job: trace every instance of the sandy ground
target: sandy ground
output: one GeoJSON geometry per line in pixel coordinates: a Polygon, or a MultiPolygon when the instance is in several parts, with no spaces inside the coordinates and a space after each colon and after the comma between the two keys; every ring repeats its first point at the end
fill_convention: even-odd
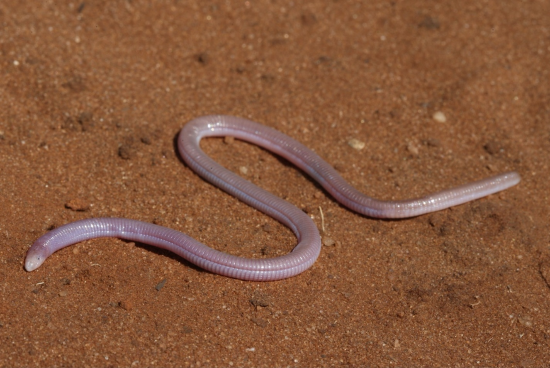
{"type": "Polygon", "coordinates": [[[550,362],[550,237],[548,233],[550,121],[550,5],[548,0],[518,1],[241,1],[4,1],[0,5],[0,367],[39,366],[131,367],[278,366],[442,366],[542,367],[550,362]],[[336,244],[324,247],[314,267],[295,278],[271,283],[246,282],[210,274],[171,254],[143,245],[109,238],[83,242],[55,253],[39,270],[29,273],[22,268],[26,251],[36,238],[58,225],[89,217],[127,217],[175,228],[215,248],[244,257],[271,257],[290,252],[297,240],[287,228],[200,179],[177,156],[173,140],[188,120],[205,114],[225,114],[246,117],[275,128],[313,148],[358,189],[380,199],[408,199],[513,169],[524,178],[519,185],[494,196],[429,215],[394,222],[368,218],[345,209],[300,171],[266,151],[245,143],[208,139],[201,144],[211,157],[253,182],[304,209],[321,226],[319,206],[324,213],[326,233],[336,244]],[[347,145],[352,138],[367,144],[361,151],[347,145]],[[445,114],[445,122],[432,118],[437,111],[445,114]]]}

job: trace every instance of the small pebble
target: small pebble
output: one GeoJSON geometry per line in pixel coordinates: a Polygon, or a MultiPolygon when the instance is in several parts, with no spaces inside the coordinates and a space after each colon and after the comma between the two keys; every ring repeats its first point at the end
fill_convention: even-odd
{"type": "Polygon", "coordinates": [[[533,325],[532,317],[528,315],[520,315],[518,318],[518,322],[524,326],[527,327],[532,327],[533,325]]]}
{"type": "Polygon", "coordinates": [[[543,261],[539,266],[539,272],[542,277],[547,284],[550,284],[550,261],[543,261]]]}
{"type": "Polygon", "coordinates": [[[82,199],[78,198],[74,198],[69,201],[65,204],[65,207],[74,211],[85,211],[89,209],[90,205],[88,202],[82,199]]]}
{"type": "Polygon", "coordinates": [[[417,156],[419,154],[419,150],[417,146],[410,142],[408,143],[407,144],[407,151],[413,155],[417,156]]]}
{"type": "Polygon", "coordinates": [[[329,246],[327,247],[333,246],[335,245],[335,241],[332,238],[328,237],[323,237],[322,240],[322,244],[325,246],[329,246]]]}
{"type": "Polygon", "coordinates": [[[348,141],[348,145],[357,150],[361,150],[365,147],[365,143],[358,140],[354,138],[348,141]]]}
{"type": "Polygon", "coordinates": [[[267,307],[270,305],[269,296],[258,291],[256,291],[249,300],[250,303],[255,307],[267,307]]]}
{"type": "Polygon", "coordinates": [[[120,307],[125,310],[130,311],[133,309],[133,305],[132,302],[125,300],[121,301],[120,300],[119,305],[120,307]]]}
{"type": "Polygon", "coordinates": [[[423,21],[419,23],[419,27],[423,27],[427,29],[434,30],[436,30],[440,28],[440,23],[438,19],[434,17],[426,16],[423,20],[423,21]]]}
{"type": "Polygon", "coordinates": [[[162,226],[166,226],[168,225],[165,219],[161,217],[155,217],[152,222],[157,225],[162,226]]]}
{"type": "Polygon", "coordinates": [[[224,136],[224,143],[229,145],[233,143],[235,140],[235,138],[230,136],[226,136],[225,138],[224,136]]]}
{"type": "Polygon", "coordinates": [[[317,21],[315,14],[308,12],[304,13],[303,13],[300,18],[303,25],[308,26],[314,25],[317,21]]]}
{"type": "Polygon", "coordinates": [[[491,155],[494,155],[499,153],[504,150],[500,146],[497,142],[493,141],[490,141],[483,146],[484,150],[491,155]]]}
{"type": "Polygon", "coordinates": [[[274,254],[274,253],[271,247],[269,246],[264,246],[260,249],[260,253],[265,256],[268,256],[274,254]]]}
{"type": "Polygon", "coordinates": [[[206,65],[209,63],[210,59],[209,55],[205,52],[196,55],[196,60],[200,63],[204,65],[206,65]]]}
{"type": "Polygon", "coordinates": [[[83,131],[87,131],[93,128],[94,124],[93,119],[93,114],[90,112],[83,112],[78,116],[77,120],[81,127],[82,132],[83,131]]]}
{"type": "Polygon", "coordinates": [[[252,318],[251,321],[260,327],[265,328],[267,325],[267,321],[261,318],[252,318]]]}
{"type": "Polygon", "coordinates": [[[444,113],[440,111],[436,112],[432,116],[434,120],[441,123],[445,123],[447,121],[446,117],[444,113]]]}
{"type": "Polygon", "coordinates": [[[344,172],[346,170],[346,166],[344,164],[340,163],[336,163],[335,165],[334,163],[334,169],[338,171],[339,172],[344,172]]]}
{"type": "Polygon", "coordinates": [[[441,147],[442,145],[440,140],[432,138],[429,139],[425,140],[424,139],[423,144],[424,144],[430,147],[441,147]]]}
{"type": "Polygon", "coordinates": [[[303,205],[301,206],[302,210],[308,214],[312,214],[317,212],[318,211],[318,207],[312,204],[306,204],[308,205],[303,205]]]}
{"type": "Polygon", "coordinates": [[[155,287],[156,290],[159,291],[164,287],[167,281],[167,279],[163,279],[162,281],[158,283],[155,287]]]}
{"type": "Polygon", "coordinates": [[[134,155],[135,152],[131,146],[132,145],[126,144],[124,144],[119,147],[118,152],[119,157],[125,160],[127,160],[131,159],[134,155]]]}
{"type": "Polygon", "coordinates": [[[60,291],[59,294],[60,297],[64,297],[67,296],[67,292],[65,291],[60,291]]]}
{"type": "Polygon", "coordinates": [[[244,175],[248,174],[248,168],[243,166],[239,168],[240,173],[244,175]]]}

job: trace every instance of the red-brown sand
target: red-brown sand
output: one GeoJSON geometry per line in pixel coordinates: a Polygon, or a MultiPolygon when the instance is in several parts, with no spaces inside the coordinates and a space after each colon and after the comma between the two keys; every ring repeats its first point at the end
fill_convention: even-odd
{"type": "Polygon", "coordinates": [[[0,2],[0,367],[279,367],[402,366],[461,367],[543,367],[550,361],[550,238],[549,231],[550,72],[550,3],[546,1],[286,1],[4,1],[0,2]],[[320,207],[324,215],[326,237],[331,239],[312,268],[295,278],[269,283],[246,282],[210,274],[167,252],[117,239],[98,239],[71,246],[51,256],[41,268],[31,274],[22,269],[26,251],[35,239],[54,227],[82,218],[125,217],[161,224],[182,231],[217,249],[246,257],[272,257],[291,251],[297,240],[287,228],[207,183],[185,166],[176,154],[174,142],[179,129],[190,119],[207,114],[237,114],[275,128],[313,148],[363,193],[382,199],[411,198],[513,169],[522,173],[522,183],[500,194],[437,213],[395,222],[368,218],[346,210],[303,173],[264,150],[239,141],[205,140],[201,146],[216,160],[260,186],[306,210],[321,228],[320,207]],[[353,138],[366,144],[360,151],[347,144],[353,138]],[[446,119],[433,119],[439,111],[446,119]]]}

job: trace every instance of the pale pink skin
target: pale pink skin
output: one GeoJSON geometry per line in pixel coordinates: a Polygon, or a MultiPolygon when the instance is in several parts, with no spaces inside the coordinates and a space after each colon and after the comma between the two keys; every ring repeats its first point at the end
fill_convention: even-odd
{"type": "Polygon", "coordinates": [[[25,263],[26,271],[32,271],[39,267],[52,253],[66,246],[90,239],[101,237],[115,237],[148,244],[170,250],[207,271],[243,280],[266,281],[282,279],[294,276],[306,270],[316,261],[321,249],[321,239],[317,228],[311,218],[298,208],[247,181],[216,163],[201,150],[199,143],[203,137],[230,136],[253,143],[287,159],[308,174],[321,185],[340,203],[352,210],[370,217],[385,218],[407,218],[445,209],[501,191],[519,183],[520,177],[517,172],[509,172],[416,199],[400,201],[380,201],[364,195],[351,186],[328,164],[312,151],[297,141],[273,129],[246,119],[228,116],[204,116],[191,121],[181,130],[178,140],[178,148],[182,158],[195,172],[208,181],[253,207],[276,219],[291,229],[297,237],[298,243],[291,253],[277,258],[261,259],[248,259],[227,254],[213,249],[178,231],[139,221],[117,218],[95,218],[78,221],[62,226],[43,235],[29,249],[25,263]]]}

